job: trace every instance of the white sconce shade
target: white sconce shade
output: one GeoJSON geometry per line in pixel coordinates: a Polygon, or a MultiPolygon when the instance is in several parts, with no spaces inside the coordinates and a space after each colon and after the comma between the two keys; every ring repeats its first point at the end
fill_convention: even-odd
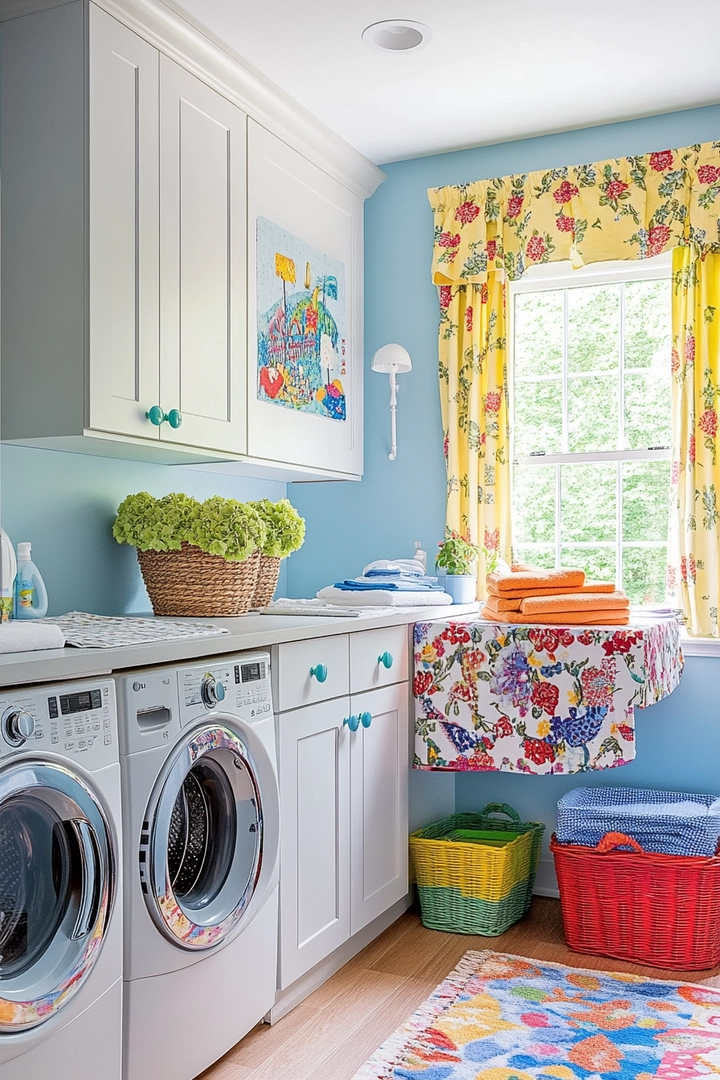
{"type": "Polygon", "coordinates": [[[405,348],[395,343],[391,343],[382,347],[373,355],[371,363],[372,370],[382,373],[388,373],[390,377],[391,440],[390,460],[395,460],[397,455],[396,417],[397,411],[397,374],[412,371],[412,363],[410,355],[405,348]]]}

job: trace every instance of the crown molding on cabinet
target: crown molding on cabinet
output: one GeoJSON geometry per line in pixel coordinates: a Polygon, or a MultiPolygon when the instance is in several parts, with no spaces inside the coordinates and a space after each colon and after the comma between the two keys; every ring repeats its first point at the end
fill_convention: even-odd
{"type": "MultiPolygon", "coordinates": [[[[93,0],[96,4],[242,109],[298,151],[308,157],[346,187],[363,198],[370,197],[386,175],[373,163],[272,82],[171,0],[93,0]]],[[[1,0],[0,5],[0,22],[62,5],[70,0],[1,0]]]]}

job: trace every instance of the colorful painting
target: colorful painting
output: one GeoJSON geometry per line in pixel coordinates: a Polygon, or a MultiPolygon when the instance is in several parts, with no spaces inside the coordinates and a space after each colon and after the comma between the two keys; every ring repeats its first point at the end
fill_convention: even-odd
{"type": "Polygon", "coordinates": [[[259,217],[257,221],[257,272],[258,398],[262,401],[340,421],[346,421],[347,405],[344,381],[346,375],[345,276],[343,263],[321,252],[267,219],[259,217]]]}
{"type": "Polygon", "coordinates": [[[720,1074],[720,991],[706,986],[620,973],[570,968],[554,963],[499,953],[471,951],[403,1027],[396,1031],[356,1074],[354,1080],[649,1080],[693,1080],[720,1074]]]}

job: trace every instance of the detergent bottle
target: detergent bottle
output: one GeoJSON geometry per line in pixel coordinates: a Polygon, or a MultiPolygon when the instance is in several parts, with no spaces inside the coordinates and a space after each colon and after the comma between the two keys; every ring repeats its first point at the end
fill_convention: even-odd
{"type": "Polygon", "coordinates": [[[14,591],[17,568],[15,553],[13,546],[6,532],[0,527],[0,622],[5,622],[13,616],[14,591]]]}
{"type": "Polygon", "coordinates": [[[15,618],[21,620],[41,618],[47,614],[48,600],[47,592],[43,579],[31,558],[31,545],[28,541],[18,545],[17,571],[15,581],[15,591],[14,614],[15,618]]]}

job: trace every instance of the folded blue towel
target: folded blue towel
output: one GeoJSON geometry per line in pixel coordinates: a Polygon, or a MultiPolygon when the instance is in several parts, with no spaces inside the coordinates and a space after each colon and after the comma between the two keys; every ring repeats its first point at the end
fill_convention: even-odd
{"type": "Polygon", "coordinates": [[[419,582],[412,583],[404,581],[385,581],[378,579],[371,581],[365,581],[354,579],[347,579],[337,583],[333,586],[344,591],[355,591],[359,592],[371,590],[377,590],[397,592],[443,592],[442,587],[436,584],[419,582]]]}

